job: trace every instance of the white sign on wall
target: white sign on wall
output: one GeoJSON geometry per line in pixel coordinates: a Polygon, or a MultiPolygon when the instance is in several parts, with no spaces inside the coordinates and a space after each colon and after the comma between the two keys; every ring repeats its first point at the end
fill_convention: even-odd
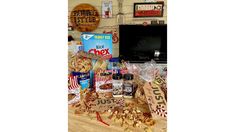
{"type": "Polygon", "coordinates": [[[112,16],[112,1],[102,1],[102,18],[111,18],[112,16]]]}

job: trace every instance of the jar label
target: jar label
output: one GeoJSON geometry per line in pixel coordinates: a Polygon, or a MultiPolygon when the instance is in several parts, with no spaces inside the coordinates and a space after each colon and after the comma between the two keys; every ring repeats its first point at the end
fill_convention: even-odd
{"type": "Polygon", "coordinates": [[[122,95],[122,94],[123,90],[122,92],[123,88],[123,83],[121,82],[113,82],[113,95],[122,95]]]}
{"type": "Polygon", "coordinates": [[[124,94],[124,95],[128,96],[132,96],[133,90],[133,85],[128,83],[127,83],[125,84],[124,85],[124,90],[123,88],[124,94]]]}

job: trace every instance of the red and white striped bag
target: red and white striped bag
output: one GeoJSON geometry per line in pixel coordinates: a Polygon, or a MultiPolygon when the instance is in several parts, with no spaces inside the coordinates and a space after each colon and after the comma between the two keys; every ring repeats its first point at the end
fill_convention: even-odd
{"type": "Polygon", "coordinates": [[[80,99],[80,87],[81,87],[78,83],[77,76],[69,76],[68,79],[68,94],[73,94],[76,96],[74,98],[68,101],[68,104],[72,104],[78,102],[80,99]]]}

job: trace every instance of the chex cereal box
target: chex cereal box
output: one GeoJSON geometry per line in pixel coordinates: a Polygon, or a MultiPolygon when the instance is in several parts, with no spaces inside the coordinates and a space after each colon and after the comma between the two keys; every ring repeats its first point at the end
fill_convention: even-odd
{"type": "Polygon", "coordinates": [[[104,57],[102,58],[108,59],[112,58],[112,34],[105,34],[89,33],[84,33],[81,35],[81,39],[84,47],[84,51],[88,52],[89,53],[93,53],[97,55],[101,55],[104,57]]]}

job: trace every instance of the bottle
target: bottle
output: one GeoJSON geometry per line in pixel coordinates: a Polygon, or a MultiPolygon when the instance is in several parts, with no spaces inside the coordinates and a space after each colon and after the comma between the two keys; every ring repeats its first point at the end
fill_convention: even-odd
{"type": "Polygon", "coordinates": [[[123,95],[123,83],[122,74],[115,73],[117,74],[113,74],[112,79],[112,83],[113,93],[113,97],[122,97],[123,95]]]}
{"type": "Polygon", "coordinates": [[[124,74],[124,79],[123,88],[123,92],[124,98],[133,98],[134,91],[133,78],[133,74],[127,73],[129,74],[124,74]]]}

